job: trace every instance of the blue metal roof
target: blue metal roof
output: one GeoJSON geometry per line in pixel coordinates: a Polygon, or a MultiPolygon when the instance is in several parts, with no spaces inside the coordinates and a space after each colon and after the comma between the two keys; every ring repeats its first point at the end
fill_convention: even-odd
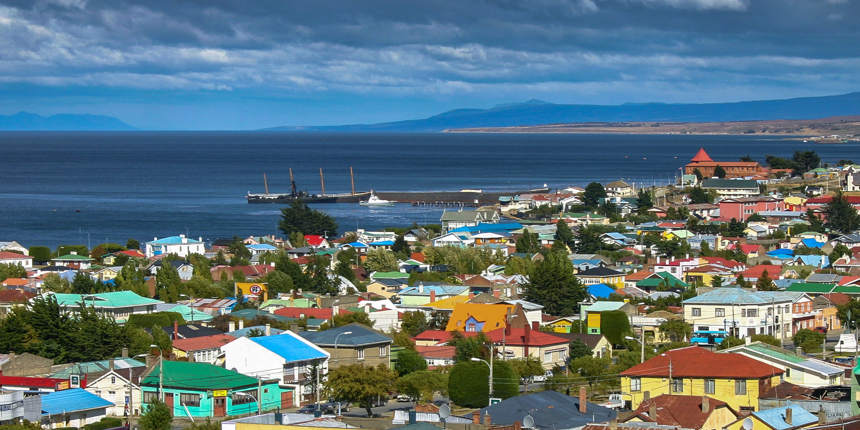
{"type": "Polygon", "coordinates": [[[752,413],[755,417],[775,430],[785,430],[791,428],[802,427],[817,422],[818,418],[798,405],[788,405],[790,406],[780,407],[752,413]],[[788,408],[792,409],[792,424],[788,424],[785,420],[785,415],[788,408]]]}
{"type": "Polygon", "coordinates": [[[610,294],[614,293],[616,291],[607,285],[600,283],[602,284],[594,284],[588,286],[588,291],[590,295],[600,298],[608,298],[610,294]]]}
{"type": "Polygon", "coordinates": [[[822,248],[825,244],[826,243],[816,241],[816,240],[811,238],[807,238],[802,240],[803,245],[809,248],[817,249],[822,248]]]}
{"type": "Polygon", "coordinates": [[[184,238],[180,236],[173,236],[164,238],[148,242],[146,243],[153,244],[200,244],[204,242],[202,242],[188,238],[184,238]]]}
{"type": "Polygon", "coordinates": [[[450,230],[449,233],[467,232],[475,234],[479,233],[507,231],[514,231],[524,228],[520,223],[513,222],[515,223],[496,223],[498,224],[480,223],[475,226],[465,226],[450,230]]]}
{"type": "Polygon", "coordinates": [[[447,286],[433,285],[423,285],[423,292],[421,291],[419,286],[413,286],[403,289],[399,294],[401,297],[405,295],[430,295],[430,291],[435,291],[435,295],[459,295],[469,288],[464,286],[453,286],[445,285],[447,286]]]}
{"type": "Polygon", "coordinates": [[[392,339],[369,328],[360,324],[354,323],[319,332],[300,332],[299,335],[317,345],[324,346],[333,346],[336,340],[338,345],[347,346],[357,346],[382,343],[392,343],[392,339]],[[346,332],[352,332],[348,335],[342,335],[338,338],[337,336],[346,332]]]}
{"type": "Polygon", "coordinates": [[[83,389],[76,388],[74,389],[63,390],[42,395],[41,400],[43,415],[51,415],[74,412],[114,406],[114,403],[104,399],[83,389]]]}
{"type": "Polygon", "coordinates": [[[269,244],[251,244],[253,245],[249,245],[245,246],[249,249],[258,250],[269,250],[273,251],[278,249],[278,248],[269,244]]]}
{"type": "Polygon", "coordinates": [[[373,246],[393,246],[394,242],[395,241],[388,240],[385,240],[381,241],[372,242],[368,245],[373,246]]]}
{"type": "MultiPolygon", "coordinates": [[[[290,332],[285,332],[284,334],[249,338],[254,342],[282,357],[288,362],[318,359],[326,358],[328,356],[322,351],[309,345],[303,341],[297,338],[290,332]]],[[[345,338],[349,336],[341,336],[345,338]]]]}

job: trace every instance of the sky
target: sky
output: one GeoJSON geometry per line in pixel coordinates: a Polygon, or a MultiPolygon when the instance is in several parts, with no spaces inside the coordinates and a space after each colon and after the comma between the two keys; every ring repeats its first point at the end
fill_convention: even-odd
{"type": "Polygon", "coordinates": [[[562,104],[705,103],[831,95],[860,91],[860,0],[223,0],[0,0],[0,115],[25,111],[39,114],[84,113],[114,116],[136,128],[156,130],[246,130],[280,126],[363,124],[429,117],[452,109],[481,108],[536,99],[562,104]]]}

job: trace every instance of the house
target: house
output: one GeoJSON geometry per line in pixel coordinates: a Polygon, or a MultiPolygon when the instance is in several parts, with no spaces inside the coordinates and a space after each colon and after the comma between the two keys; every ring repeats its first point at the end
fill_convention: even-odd
{"type": "Polygon", "coordinates": [[[618,421],[622,423],[636,422],[653,423],[687,429],[721,429],[738,419],[741,415],[725,402],[707,396],[679,395],[662,394],[653,398],[643,401],[638,408],[618,421]]]}
{"type": "Polygon", "coordinates": [[[741,354],[766,364],[779,368],[783,370],[783,381],[807,387],[817,387],[840,384],[844,371],[843,367],[830,364],[818,359],[802,357],[797,354],[778,347],[760,342],[739,346],[720,351],[719,353],[741,354]]]}
{"type": "Polygon", "coordinates": [[[478,422],[482,417],[494,426],[509,426],[504,428],[517,428],[517,422],[521,423],[526,416],[532,416],[534,423],[531,429],[538,430],[568,430],[581,428],[587,424],[597,422],[607,422],[617,417],[616,411],[587,401],[585,387],[581,387],[579,396],[570,396],[551,390],[544,391],[512,397],[474,412],[475,418],[478,422]]]}
{"type": "Polygon", "coordinates": [[[42,426],[50,429],[74,427],[82,428],[86,425],[96,423],[107,416],[107,409],[113,407],[114,403],[79,388],[71,389],[53,392],[41,396],[42,420],[42,426]]]}
{"type": "Polygon", "coordinates": [[[88,363],[82,363],[51,376],[68,378],[70,374],[85,374],[88,382],[86,390],[112,403],[112,407],[108,407],[107,414],[111,416],[138,415],[142,412],[139,382],[140,377],[147,369],[144,363],[128,358],[119,358],[88,363]]]}
{"type": "Polygon", "coordinates": [[[722,167],[726,174],[726,178],[741,178],[759,175],[763,173],[762,166],[757,162],[727,162],[729,161],[717,162],[713,161],[702,147],[691,161],[684,168],[684,173],[688,175],[695,175],[697,169],[704,178],[710,178],[715,176],[715,171],[717,166],[722,167]]]}
{"type": "Polygon", "coordinates": [[[759,396],[759,410],[766,410],[786,406],[791,404],[798,405],[819,417],[819,423],[833,421],[851,415],[851,406],[853,402],[851,396],[851,387],[847,385],[826,386],[818,388],[804,387],[784,381],[759,396]]]}
{"type": "Polygon", "coordinates": [[[131,291],[117,291],[82,295],[80,294],[71,294],[49,293],[55,297],[61,309],[69,313],[76,313],[82,304],[88,307],[93,307],[98,313],[114,319],[119,323],[125,323],[131,314],[147,314],[155,312],[156,305],[164,302],[158,300],[142,297],[131,291]]]}
{"type": "MultiPolygon", "coordinates": [[[[560,332],[556,330],[552,334],[566,339],[570,342],[577,340],[586,344],[592,351],[593,358],[601,358],[612,357],[613,351],[612,345],[605,336],[598,334],[572,333],[568,332],[560,332]]],[[[568,325],[568,331],[570,328],[568,325]]]]}
{"type": "Polygon", "coordinates": [[[220,417],[293,407],[293,393],[291,389],[279,386],[279,379],[262,380],[207,363],[201,363],[160,360],[141,381],[144,403],[148,403],[159,396],[159,383],[163,383],[164,390],[162,398],[173,416],[212,417],[220,417]],[[160,379],[162,368],[164,373],[160,379]]]}
{"type": "Polygon", "coordinates": [[[531,356],[539,360],[545,369],[550,370],[555,366],[566,367],[569,340],[554,334],[540,331],[538,323],[519,328],[510,327],[499,329],[486,333],[487,338],[495,345],[501,345],[504,357],[516,359],[531,356]]]}
{"type": "Polygon", "coordinates": [[[454,359],[456,352],[456,348],[452,346],[422,346],[416,345],[416,350],[420,356],[425,359],[429,368],[440,366],[452,366],[456,363],[454,359]]]}
{"type": "Polygon", "coordinates": [[[852,192],[853,191],[860,191],[860,168],[855,165],[851,165],[843,168],[842,172],[840,174],[840,185],[844,191],[852,192]]]}
{"type": "Polygon", "coordinates": [[[253,244],[251,245],[247,245],[246,247],[250,253],[254,256],[260,255],[266,253],[275,253],[280,249],[270,244],[253,244]]]}
{"type": "Polygon", "coordinates": [[[731,408],[739,412],[757,410],[759,394],[779,383],[783,370],[739,354],[718,354],[696,346],[691,346],[666,352],[629,369],[621,372],[621,390],[631,394],[631,408],[638,408],[649,393],[651,397],[667,394],[705,396],[727,403],[731,408]]]}
{"type": "Polygon", "coordinates": [[[366,285],[366,291],[369,293],[373,293],[388,299],[390,299],[396,295],[406,284],[406,280],[390,279],[378,279],[366,285]]]}
{"type": "Polygon", "coordinates": [[[860,233],[853,233],[849,234],[843,235],[837,237],[830,241],[831,245],[835,247],[836,245],[841,243],[850,249],[856,247],[860,247],[860,233]]]}
{"type": "Polygon", "coordinates": [[[116,261],[117,261],[118,257],[123,256],[130,258],[145,258],[146,256],[138,250],[124,250],[103,255],[101,258],[102,263],[109,266],[114,266],[116,261]]]}
{"type": "MultiPolygon", "coordinates": [[[[177,260],[170,260],[168,263],[160,259],[155,261],[147,268],[151,275],[156,275],[161,268],[163,264],[170,264],[178,273],[181,281],[188,281],[193,277],[194,269],[193,265],[187,261],[177,260]]],[[[221,278],[212,278],[216,280],[221,278]]]]}
{"type": "MultiPolygon", "coordinates": [[[[705,179],[702,183],[702,188],[706,190],[714,190],[721,198],[739,198],[757,196],[760,192],[758,182],[754,180],[713,179],[705,179]]],[[[725,219],[725,217],[721,212],[721,218],[725,219]]]]}
{"type": "Polygon", "coordinates": [[[145,242],[144,252],[147,258],[151,258],[156,256],[163,255],[174,254],[181,258],[185,258],[192,254],[205,254],[205,247],[201,237],[199,240],[190,239],[182,235],[159,239],[156,237],[153,241],[145,242]]]}
{"type": "Polygon", "coordinates": [[[622,288],[624,285],[624,281],[625,273],[604,267],[596,267],[579,272],[576,275],[584,285],[603,284],[617,288],[622,288]]]}
{"type": "Polygon", "coordinates": [[[746,418],[738,420],[724,428],[728,430],[745,430],[744,423],[747,419],[752,423],[751,430],[783,430],[804,428],[819,423],[819,417],[807,411],[798,405],[790,405],[766,410],[753,412],[746,418]]]}
{"type": "Polygon", "coordinates": [[[76,251],[72,251],[71,253],[63,256],[56,257],[51,259],[53,265],[64,266],[77,270],[85,270],[90,268],[94,259],[87,256],[78,255],[76,251]]]}
{"type": "Polygon", "coordinates": [[[414,243],[429,237],[430,233],[423,228],[419,227],[417,228],[413,228],[403,234],[403,236],[405,241],[409,243],[414,243]]]}
{"type": "Polygon", "coordinates": [[[31,269],[33,266],[33,257],[29,256],[25,254],[21,254],[14,252],[4,251],[0,251],[0,264],[15,265],[19,265],[26,269],[31,269]]]}
{"type": "Polygon", "coordinates": [[[305,235],[304,238],[308,245],[313,248],[321,249],[332,248],[331,243],[325,238],[321,235],[305,235]]]}
{"type": "Polygon", "coordinates": [[[631,185],[622,180],[619,180],[608,183],[604,188],[607,194],[611,197],[619,197],[630,196],[634,194],[634,191],[631,185]]]}
{"type": "Polygon", "coordinates": [[[401,306],[408,307],[412,307],[419,306],[439,300],[443,300],[458,295],[467,295],[469,288],[465,286],[445,285],[425,285],[421,282],[416,286],[403,288],[398,294],[401,300],[401,306]]]}
{"type": "Polygon", "coordinates": [[[300,406],[311,401],[315,390],[312,382],[320,375],[326,375],[328,371],[328,362],[330,354],[297,334],[288,331],[278,335],[239,338],[221,347],[225,357],[225,367],[246,375],[266,379],[277,379],[281,381],[281,385],[288,386],[297,394],[293,399],[294,404],[289,406],[300,406]]]}
{"type": "Polygon", "coordinates": [[[6,289],[4,290],[0,290],[0,318],[10,313],[13,308],[21,306],[27,306],[32,299],[36,297],[36,293],[19,289],[6,289]]]}
{"type": "Polygon", "coordinates": [[[25,255],[29,255],[29,250],[15,241],[0,241],[0,252],[11,252],[25,255]]]}
{"type": "Polygon", "coordinates": [[[446,234],[451,230],[462,227],[467,227],[476,226],[481,223],[497,224],[500,219],[499,214],[494,210],[466,210],[452,211],[444,210],[440,219],[442,226],[442,234],[446,234]]]}
{"type": "Polygon", "coordinates": [[[221,347],[237,338],[226,334],[215,334],[217,335],[203,336],[173,340],[172,344],[173,354],[178,358],[185,358],[189,361],[214,364],[221,353],[221,347]]]}
{"type": "MultiPolygon", "coordinates": [[[[720,218],[727,220],[734,218],[739,221],[745,221],[750,215],[762,212],[771,211],[785,211],[785,206],[783,200],[774,197],[757,195],[760,193],[756,184],[754,196],[745,197],[727,198],[721,200],[716,204],[719,206],[720,218]]],[[[735,182],[747,182],[745,181],[726,181],[736,186],[735,182]]]]}
{"type": "Polygon", "coordinates": [[[463,247],[467,246],[473,243],[472,239],[468,234],[464,233],[452,233],[443,234],[438,237],[434,238],[432,241],[434,247],[454,246],[463,247]]]}
{"type": "Polygon", "coordinates": [[[686,290],[690,285],[668,272],[661,272],[649,275],[634,285],[643,291],[652,292],[661,290],[676,289],[686,290]]]}
{"type": "MultiPolygon", "coordinates": [[[[446,328],[447,331],[470,332],[487,332],[507,327],[515,307],[514,305],[461,303],[459,304],[454,304],[453,309],[446,328]]],[[[520,313],[519,318],[524,318],[524,314],[520,313]]]]}
{"type": "Polygon", "coordinates": [[[755,292],[735,287],[725,287],[715,289],[684,301],[683,305],[685,321],[693,325],[693,331],[723,330],[738,338],[742,338],[756,334],[767,334],[784,340],[792,336],[793,304],[800,300],[812,300],[804,293],[784,291],[759,291],[755,292]]]}
{"type": "Polygon", "coordinates": [[[299,335],[330,354],[329,368],[334,369],[340,366],[346,366],[356,364],[364,364],[370,366],[375,366],[383,363],[391,368],[390,349],[393,339],[361,324],[354,323],[319,332],[300,331],[299,335]]]}

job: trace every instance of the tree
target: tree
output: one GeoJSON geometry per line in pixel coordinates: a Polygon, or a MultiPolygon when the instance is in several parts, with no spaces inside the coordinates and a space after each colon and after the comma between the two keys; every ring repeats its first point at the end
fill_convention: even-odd
{"type": "Polygon", "coordinates": [[[600,329],[602,334],[613,344],[621,344],[626,336],[633,333],[629,318],[623,311],[606,311],[601,313],[600,329]]]}
{"type": "Polygon", "coordinates": [[[525,385],[535,376],[537,376],[545,374],[545,370],[539,359],[530,355],[531,356],[505,361],[511,366],[521,382],[525,385]]]}
{"type": "Polygon", "coordinates": [[[607,193],[601,183],[593,182],[588,184],[582,194],[582,199],[584,206],[594,209],[601,205],[599,204],[603,198],[607,197],[607,193]]]}
{"type": "Polygon", "coordinates": [[[795,151],[792,158],[792,162],[795,175],[800,175],[819,166],[821,159],[814,151],[795,151]]]}
{"type": "Polygon", "coordinates": [[[125,247],[130,250],[140,250],[140,243],[137,239],[129,238],[126,243],[125,247]]]}
{"type": "Polygon", "coordinates": [[[77,272],[74,277],[71,284],[71,289],[73,294],[89,294],[98,293],[95,289],[95,281],[88,275],[84,274],[84,272],[77,272]]]}
{"type": "Polygon", "coordinates": [[[432,402],[435,393],[439,392],[445,395],[448,390],[448,374],[435,371],[420,370],[400,377],[397,383],[397,387],[398,391],[413,398],[418,402],[432,402]]]}
{"type": "Polygon", "coordinates": [[[295,231],[289,235],[289,242],[292,247],[295,248],[305,247],[309,245],[304,235],[300,231],[295,231]]]}
{"type": "Polygon", "coordinates": [[[523,234],[516,241],[516,252],[526,254],[534,254],[538,252],[541,248],[539,242],[537,233],[531,233],[527,228],[523,230],[523,234]]]}
{"type": "Polygon", "coordinates": [[[399,352],[395,366],[395,369],[401,377],[413,372],[427,370],[427,363],[425,359],[414,350],[407,349],[399,352]]]}
{"type": "Polygon", "coordinates": [[[463,361],[465,362],[458,362],[451,370],[449,377],[449,383],[448,387],[449,397],[454,403],[460,406],[474,408],[481,408],[487,406],[489,401],[488,391],[489,369],[487,365],[481,362],[463,361]]]}
{"type": "Polygon", "coordinates": [[[368,314],[364,312],[356,312],[352,313],[333,315],[330,321],[323,322],[317,331],[322,331],[355,323],[361,324],[366,326],[372,328],[376,321],[371,320],[368,314]]]}
{"type": "Polygon", "coordinates": [[[838,190],[830,201],[824,207],[823,212],[826,216],[825,226],[835,232],[843,234],[848,234],[860,228],[860,214],[848,201],[841,190],[838,190]]]}
{"type": "Polygon", "coordinates": [[[769,276],[768,271],[764,270],[762,274],[758,279],[755,284],[758,291],[774,291],[778,290],[776,286],[769,276]]]}
{"type": "Polygon", "coordinates": [[[851,258],[853,255],[852,251],[843,243],[839,242],[833,249],[833,250],[829,256],[829,259],[831,263],[835,261],[844,256],[851,258]]]}
{"type": "Polygon", "coordinates": [[[285,235],[289,236],[295,232],[299,232],[305,235],[322,235],[326,237],[334,237],[337,233],[338,225],[334,218],[327,214],[318,210],[312,210],[305,203],[298,199],[291,201],[291,206],[281,209],[281,219],[279,223],[279,228],[285,235]]]}
{"type": "Polygon", "coordinates": [[[718,178],[723,179],[727,176],[727,174],[725,170],[722,166],[718,165],[717,164],[714,170],[714,176],[718,178]]]}
{"type": "Polygon", "coordinates": [[[703,175],[700,169],[699,168],[695,168],[693,171],[694,176],[695,175],[697,179],[697,183],[701,182],[703,178],[703,175]]]}
{"type": "Polygon", "coordinates": [[[19,264],[6,264],[0,263],[0,281],[2,281],[11,278],[27,278],[27,272],[25,268],[19,264]]]}
{"type": "Polygon", "coordinates": [[[339,367],[329,372],[328,379],[323,383],[328,394],[336,399],[357,403],[366,410],[368,417],[372,417],[371,402],[379,397],[387,397],[389,392],[393,390],[397,379],[396,373],[383,364],[373,367],[361,364],[339,367]]]}
{"type": "Polygon", "coordinates": [[[444,330],[447,326],[450,316],[450,314],[446,312],[432,311],[430,315],[430,318],[427,323],[429,329],[434,330],[444,330]]]}
{"type": "Polygon", "coordinates": [[[569,343],[569,360],[573,360],[581,357],[593,355],[593,350],[589,346],[579,339],[575,339],[569,343]]]}
{"type": "Polygon", "coordinates": [[[794,165],[791,160],[771,155],[766,155],[765,159],[768,166],[774,169],[793,169],[794,165]]]}
{"type": "Polygon", "coordinates": [[[732,336],[727,337],[719,344],[718,349],[722,350],[723,349],[727,349],[731,348],[745,344],[745,340],[732,336]]]}
{"type": "Polygon", "coordinates": [[[860,327],[860,301],[853,299],[852,300],[844,304],[837,306],[837,318],[839,319],[842,326],[853,330],[860,327]],[[850,310],[850,318],[848,316],[850,310]]]}
{"type": "Polygon", "coordinates": [[[412,337],[417,335],[426,330],[427,323],[425,314],[421,311],[408,311],[403,314],[401,325],[401,331],[412,337]]]}
{"type": "Polygon", "coordinates": [[[749,288],[750,286],[749,282],[746,281],[742,273],[739,273],[737,277],[736,276],[735,284],[739,286],[741,288],[749,288]]]}
{"type": "Polygon", "coordinates": [[[51,260],[52,254],[50,248],[43,246],[33,246],[29,248],[29,255],[33,257],[34,262],[47,262],[51,260]]]}
{"type": "Polygon", "coordinates": [[[609,370],[609,367],[612,363],[610,357],[598,358],[591,356],[586,356],[571,360],[570,365],[571,371],[575,371],[586,380],[590,388],[593,388],[594,384],[598,382],[601,376],[608,374],[609,370]]]}
{"type": "Polygon", "coordinates": [[[708,192],[701,187],[697,186],[690,189],[690,199],[692,204],[712,203],[712,199],[708,192]]]}
{"type": "Polygon", "coordinates": [[[636,205],[640,208],[649,208],[653,207],[653,199],[651,193],[646,189],[639,189],[638,196],[636,201],[636,205]]]}
{"type": "Polygon", "coordinates": [[[659,331],[672,342],[679,342],[687,340],[692,336],[692,326],[682,320],[668,319],[659,325],[659,331]]]}
{"type": "Polygon", "coordinates": [[[179,299],[179,295],[185,293],[185,289],[182,283],[177,270],[169,261],[161,260],[161,266],[156,273],[156,295],[158,299],[170,303],[174,303],[179,299]]]}
{"type": "Polygon", "coordinates": [[[529,275],[530,282],[524,286],[525,292],[525,300],[544,306],[544,312],[553,315],[573,315],[579,309],[579,305],[587,296],[587,289],[573,273],[573,266],[570,260],[562,253],[553,252],[546,255],[544,260],[537,263],[529,275]]]}
{"type": "Polygon", "coordinates": [[[595,224],[590,226],[582,227],[578,229],[576,236],[577,239],[576,244],[576,251],[579,253],[589,254],[596,253],[604,248],[605,245],[600,237],[602,233],[595,224]]]}
{"type": "Polygon", "coordinates": [[[724,237],[744,237],[744,232],[747,227],[746,223],[739,221],[735,218],[731,218],[729,222],[723,225],[723,230],[722,232],[724,237]]]}
{"type": "Polygon", "coordinates": [[[454,330],[446,346],[455,346],[455,362],[459,363],[468,362],[474,357],[481,358],[489,358],[489,351],[485,346],[488,340],[485,334],[481,331],[477,336],[471,337],[465,337],[460,333],[454,330]]]}
{"type": "Polygon", "coordinates": [[[803,349],[803,351],[810,352],[820,351],[826,338],[826,335],[822,333],[808,329],[801,329],[793,336],[792,340],[795,345],[803,349]]]}
{"type": "Polygon", "coordinates": [[[399,235],[395,240],[392,246],[391,251],[398,255],[401,255],[404,260],[409,258],[412,252],[408,243],[405,239],[404,235],[399,235]]]}
{"type": "Polygon", "coordinates": [[[779,347],[782,347],[782,342],[777,338],[773,336],[764,334],[757,334],[751,336],[751,341],[756,342],[760,342],[768,344],[779,347]]]}
{"type": "Polygon", "coordinates": [[[380,271],[378,272],[389,272],[398,270],[398,266],[397,259],[393,252],[382,248],[377,249],[373,249],[367,252],[364,264],[364,268],[370,272],[380,271]]]}
{"type": "Polygon", "coordinates": [[[556,229],[555,240],[569,246],[573,245],[574,239],[574,234],[567,223],[563,219],[559,219],[557,225],[556,229]]]}
{"type": "Polygon", "coordinates": [[[172,426],[172,416],[170,411],[166,404],[157,399],[153,399],[146,407],[146,411],[141,417],[139,421],[142,430],[171,430],[172,426]]]}

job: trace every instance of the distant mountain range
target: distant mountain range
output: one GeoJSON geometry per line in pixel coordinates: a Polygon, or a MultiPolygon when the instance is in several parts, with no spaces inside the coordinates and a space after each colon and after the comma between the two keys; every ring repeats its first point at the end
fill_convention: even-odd
{"type": "Polygon", "coordinates": [[[0,115],[0,130],[5,131],[129,131],[137,129],[113,117],[100,115],[78,114],[58,114],[47,117],[22,111],[12,115],[0,115]]]}
{"type": "Polygon", "coordinates": [[[590,105],[556,104],[535,100],[523,103],[499,105],[489,109],[456,109],[429,118],[376,124],[363,124],[334,126],[280,127],[264,129],[272,131],[337,131],[434,132],[466,128],[509,127],[569,123],[608,122],[706,122],[809,119],[841,116],[860,115],[860,92],[842,95],[774,100],[700,104],[629,103],[620,105],[590,105]]]}

